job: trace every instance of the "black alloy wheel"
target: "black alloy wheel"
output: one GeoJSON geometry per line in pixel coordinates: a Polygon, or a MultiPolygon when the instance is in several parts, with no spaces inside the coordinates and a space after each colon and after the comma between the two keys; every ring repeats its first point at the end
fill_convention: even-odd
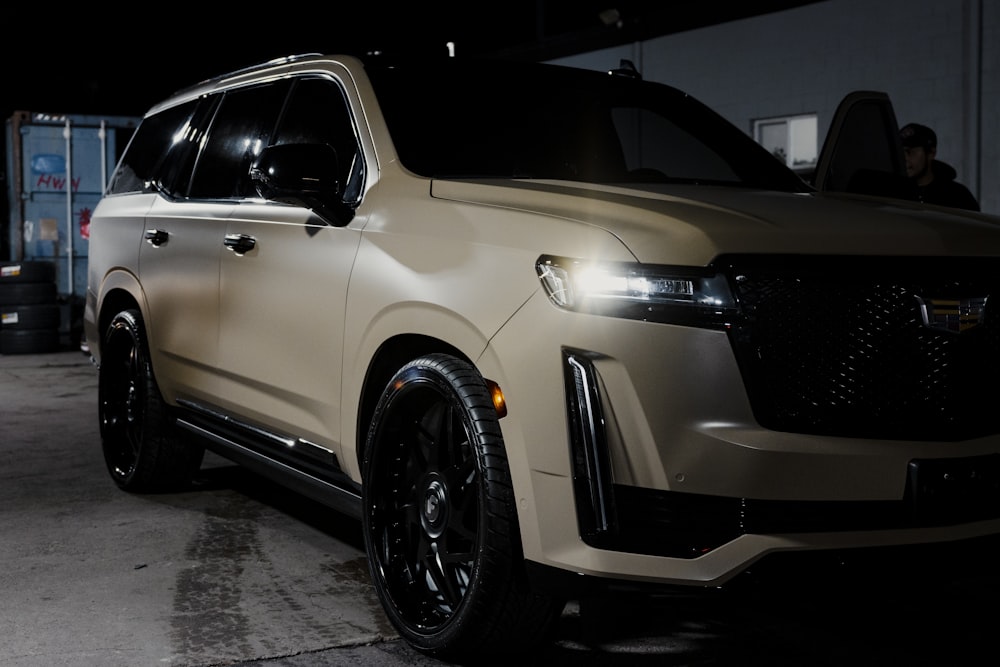
{"type": "Polygon", "coordinates": [[[107,329],[103,343],[98,383],[99,420],[103,451],[107,469],[118,487],[131,492],[149,492],[175,489],[185,485],[200,466],[205,449],[181,438],[161,396],[153,374],[141,319],[138,311],[128,310],[117,314],[107,329]]]}
{"type": "Polygon", "coordinates": [[[499,420],[485,381],[470,363],[448,355],[430,355],[405,365],[388,384],[377,408],[368,439],[363,468],[364,532],[372,577],[387,616],[403,637],[418,649],[440,658],[463,659],[520,650],[544,639],[561,607],[555,600],[530,592],[524,572],[513,492],[499,420]]]}

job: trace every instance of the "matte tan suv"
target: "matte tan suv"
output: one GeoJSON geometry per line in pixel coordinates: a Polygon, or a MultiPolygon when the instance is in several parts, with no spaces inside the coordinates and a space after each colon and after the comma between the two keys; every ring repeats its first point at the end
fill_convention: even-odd
{"type": "MultiPolygon", "coordinates": [[[[85,327],[99,375],[100,427],[108,469],[119,487],[136,493],[186,484],[209,448],[361,520],[373,581],[388,616],[403,637],[426,653],[451,660],[524,649],[544,640],[564,602],[592,584],[719,586],[771,553],[945,542],[1000,533],[1000,323],[992,295],[1000,283],[1000,226],[994,217],[909,202],[891,105],[875,94],[849,104],[884,124],[882,135],[825,146],[814,188],[734,127],[689,96],[624,69],[606,73],[535,64],[310,56],[269,62],[183,90],[147,112],[93,216],[85,327]]],[[[856,126],[837,117],[834,143],[856,126]]]]}

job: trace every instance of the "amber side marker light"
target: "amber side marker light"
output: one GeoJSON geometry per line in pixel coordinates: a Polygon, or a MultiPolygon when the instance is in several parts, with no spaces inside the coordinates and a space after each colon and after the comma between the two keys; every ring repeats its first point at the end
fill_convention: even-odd
{"type": "Polygon", "coordinates": [[[502,418],[507,415],[507,411],[505,399],[502,390],[496,382],[487,379],[487,384],[498,418],[502,418]]]}

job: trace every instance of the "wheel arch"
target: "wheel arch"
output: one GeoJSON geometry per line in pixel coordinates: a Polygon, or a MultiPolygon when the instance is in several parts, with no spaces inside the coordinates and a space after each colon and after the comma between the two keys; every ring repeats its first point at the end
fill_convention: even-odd
{"type": "Polygon", "coordinates": [[[90,341],[91,353],[99,365],[101,356],[101,346],[104,334],[116,314],[127,309],[138,309],[145,320],[145,309],[143,305],[142,293],[137,280],[131,273],[123,272],[115,272],[107,276],[102,285],[102,295],[99,302],[96,319],[97,341],[90,341]]]}
{"type": "Polygon", "coordinates": [[[363,459],[365,446],[370,424],[378,401],[385,387],[394,374],[406,363],[421,356],[432,353],[447,353],[472,363],[468,356],[454,346],[442,340],[430,336],[418,334],[401,334],[387,340],[381,344],[371,359],[366,373],[358,407],[358,417],[356,433],[356,454],[359,464],[363,459]]]}

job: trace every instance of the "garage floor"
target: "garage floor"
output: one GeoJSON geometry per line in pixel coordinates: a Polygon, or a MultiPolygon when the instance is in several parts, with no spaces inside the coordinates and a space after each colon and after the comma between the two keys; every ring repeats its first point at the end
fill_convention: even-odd
{"type": "MultiPolygon", "coordinates": [[[[213,457],[207,458],[197,489],[185,493],[139,496],[119,492],[104,469],[96,416],[96,368],[77,350],[44,354],[0,355],[0,665],[5,667],[282,666],[445,664],[417,654],[400,641],[385,619],[368,582],[359,525],[213,457]]],[[[1000,577],[984,556],[939,573],[943,561],[921,554],[894,557],[859,571],[854,564],[826,563],[813,569],[764,571],[729,589],[635,599],[589,600],[569,604],[553,643],[524,664],[625,665],[935,665],[969,665],[994,652],[1000,577]],[[872,584],[879,573],[890,581],[872,584]]]]}

